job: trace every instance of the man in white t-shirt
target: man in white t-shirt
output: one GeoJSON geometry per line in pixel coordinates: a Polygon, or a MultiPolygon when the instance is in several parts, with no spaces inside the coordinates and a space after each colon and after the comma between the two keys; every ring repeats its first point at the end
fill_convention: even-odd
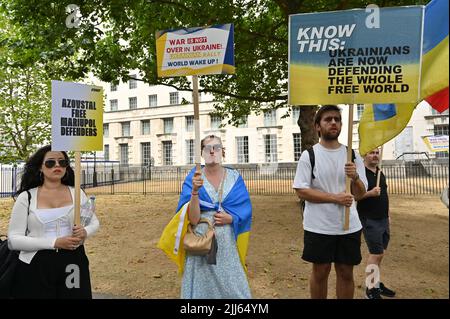
{"type": "Polygon", "coordinates": [[[367,183],[364,164],[360,156],[356,154],[354,162],[347,162],[347,148],[338,142],[338,137],[341,131],[342,125],[341,111],[336,105],[324,105],[317,111],[314,121],[314,126],[320,138],[320,143],[313,145],[314,159],[314,165],[313,172],[308,150],[304,151],[299,160],[293,186],[298,196],[305,201],[303,224],[304,230],[304,248],[302,258],[307,261],[313,263],[312,273],[310,279],[310,287],[311,299],[327,298],[328,280],[332,262],[334,263],[336,274],[336,292],[337,298],[353,298],[354,290],[353,267],[361,262],[361,232],[362,226],[356,209],[355,200],[359,200],[367,190],[367,183]],[[344,217],[345,207],[350,207],[349,229],[344,232],[344,217]],[[345,193],[346,188],[345,179],[347,175],[351,180],[351,194],[345,193]]]}

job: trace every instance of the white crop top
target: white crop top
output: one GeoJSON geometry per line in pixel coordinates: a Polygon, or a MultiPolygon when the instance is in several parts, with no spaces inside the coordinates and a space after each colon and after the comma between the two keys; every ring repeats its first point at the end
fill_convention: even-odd
{"type": "Polygon", "coordinates": [[[69,213],[73,205],[58,208],[54,208],[36,209],[35,214],[44,226],[45,233],[45,237],[49,238],[52,237],[61,237],[68,236],[72,234],[72,225],[71,225],[69,213]]]}

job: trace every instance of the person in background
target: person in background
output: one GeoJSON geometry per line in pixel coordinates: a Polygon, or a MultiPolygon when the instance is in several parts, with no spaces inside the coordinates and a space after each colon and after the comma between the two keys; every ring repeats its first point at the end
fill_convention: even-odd
{"type": "MultiPolygon", "coordinates": [[[[368,269],[370,269],[368,277],[373,269],[381,276],[379,269],[383,258],[386,252],[390,238],[389,200],[387,190],[386,178],[382,171],[378,169],[380,152],[378,148],[366,154],[364,158],[364,161],[368,183],[368,190],[357,204],[357,208],[363,228],[363,232],[369,252],[369,256],[367,260],[368,269]],[[378,171],[380,174],[380,182],[379,186],[376,185],[378,171]]],[[[381,295],[389,297],[395,297],[395,292],[387,287],[381,282],[375,282],[366,287],[366,299],[382,299],[381,295]]]]}

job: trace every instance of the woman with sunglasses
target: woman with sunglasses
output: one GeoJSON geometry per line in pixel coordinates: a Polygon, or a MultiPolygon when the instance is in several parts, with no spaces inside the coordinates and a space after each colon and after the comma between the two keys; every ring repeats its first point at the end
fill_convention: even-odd
{"type": "Polygon", "coordinates": [[[221,139],[213,134],[201,140],[201,152],[205,164],[198,173],[194,167],[184,181],[177,209],[177,213],[163,233],[158,246],[164,250],[171,258],[177,262],[179,269],[183,274],[181,292],[181,299],[223,299],[252,298],[247,278],[245,261],[251,224],[252,208],[249,195],[242,177],[236,170],[222,166],[222,158],[225,154],[221,139]],[[205,234],[209,226],[205,223],[199,223],[200,218],[204,218],[214,225],[214,232],[217,243],[217,250],[210,251],[207,256],[199,256],[184,252],[183,241],[184,233],[181,234],[181,239],[178,244],[176,240],[177,236],[169,230],[186,229],[185,223],[191,223],[195,232],[201,235],[205,234]],[[177,256],[173,256],[174,246],[178,252],[177,256]],[[170,227],[172,221],[176,224],[174,228],[170,227]]]}
{"type": "MultiPolygon", "coordinates": [[[[88,260],[83,245],[84,241],[98,230],[100,224],[94,213],[88,225],[74,225],[74,172],[70,165],[70,161],[66,152],[60,151],[52,151],[50,146],[44,146],[30,157],[25,166],[19,189],[16,194],[17,198],[13,208],[10,220],[8,234],[8,244],[10,249],[20,251],[18,264],[16,269],[12,291],[12,298],[92,298],[88,260]]],[[[85,204],[88,200],[85,194],[81,191],[81,205],[85,204]]]]}

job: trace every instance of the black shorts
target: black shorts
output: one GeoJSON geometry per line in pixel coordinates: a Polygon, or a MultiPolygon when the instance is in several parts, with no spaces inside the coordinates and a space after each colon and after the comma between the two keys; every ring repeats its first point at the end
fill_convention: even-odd
{"type": "Polygon", "coordinates": [[[361,230],[353,233],[342,235],[328,235],[311,232],[304,230],[304,247],[302,259],[306,261],[318,264],[329,263],[334,263],[352,265],[359,265],[362,259],[360,245],[361,247],[361,230]]]}
{"type": "Polygon", "coordinates": [[[363,232],[368,249],[370,254],[383,254],[385,249],[387,249],[390,238],[389,220],[388,218],[376,219],[364,218],[360,218],[361,222],[363,226],[363,232]]]}

